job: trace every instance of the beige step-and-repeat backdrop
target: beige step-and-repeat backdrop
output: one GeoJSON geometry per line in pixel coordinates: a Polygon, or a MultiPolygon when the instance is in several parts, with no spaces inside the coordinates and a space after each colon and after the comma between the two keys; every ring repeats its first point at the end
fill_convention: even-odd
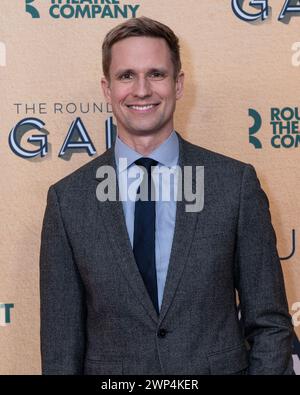
{"type": "MultiPolygon", "coordinates": [[[[39,258],[40,236],[48,186],[103,152],[106,148],[108,134],[114,122],[110,108],[106,103],[100,88],[101,68],[101,44],[106,31],[128,18],[145,15],[159,20],[173,28],[181,40],[183,63],[186,79],[185,97],[177,104],[176,128],[185,138],[194,143],[254,165],[263,186],[269,198],[273,224],[277,233],[278,247],[286,284],[289,306],[298,338],[300,337],[300,202],[298,194],[300,190],[300,129],[299,125],[300,39],[300,2],[281,0],[258,1],[228,0],[88,0],[0,0],[0,177],[1,198],[0,209],[0,374],[40,374],[39,303],[39,258]],[[70,142],[79,138],[88,143],[85,149],[73,149],[70,142]]],[[[293,357],[296,371],[300,374],[300,342],[295,336],[293,357]]]]}

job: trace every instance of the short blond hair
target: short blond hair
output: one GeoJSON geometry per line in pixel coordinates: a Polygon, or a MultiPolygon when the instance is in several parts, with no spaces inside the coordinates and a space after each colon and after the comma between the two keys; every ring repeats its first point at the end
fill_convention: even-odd
{"type": "Polygon", "coordinates": [[[179,40],[173,31],[167,26],[155,20],[143,16],[138,18],[133,18],[117,26],[108,32],[102,44],[102,64],[104,76],[109,80],[109,71],[111,63],[111,50],[113,45],[117,42],[126,38],[133,37],[150,37],[161,38],[165,40],[170,50],[172,62],[174,67],[174,78],[177,78],[182,66],[181,65],[179,40]]]}

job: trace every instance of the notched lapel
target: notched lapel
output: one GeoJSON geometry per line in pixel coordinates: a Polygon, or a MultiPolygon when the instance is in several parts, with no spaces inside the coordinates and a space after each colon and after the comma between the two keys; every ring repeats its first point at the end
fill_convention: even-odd
{"type": "MultiPolygon", "coordinates": [[[[101,202],[97,201],[98,215],[102,220],[107,232],[111,250],[115,260],[119,266],[123,274],[129,283],[137,299],[143,306],[152,319],[156,322],[158,321],[157,313],[153,305],[138,268],[136,264],[127,230],[122,204],[117,197],[116,201],[107,201],[101,202]]],[[[111,147],[103,157],[103,159],[97,166],[113,166],[116,172],[116,166],[113,149],[111,147]]],[[[117,196],[119,195],[118,182],[116,188],[117,196]]]]}
{"type": "MultiPolygon", "coordinates": [[[[159,319],[159,323],[163,320],[173,300],[177,288],[183,273],[184,268],[186,263],[193,238],[199,213],[186,211],[186,205],[191,204],[185,200],[185,198],[182,185],[182,201],[177,201],[176,210],[176,216],[174,234],[170,258],[166,281],[164,291],[162,304],[159,319]]],[[[195,190],[196,180],[194,168],[195,167],[195,163],[189,159],[185,140],[183,140],[179,134],[177,134],[179,139],[179,165],[183,174],[184,166],[193,166],[193,176],[192,180],[193,184],[193,190],[195,190]]],[[[201,165],[200,163],[196,165],[201,165]]]]}
{"type": "MultiPolygon", "coordinates": [[[[159,316],[157,314],[143,281],[135,261],[130,241],[127,230],[122,204],[118,199],[114,202],[109,201],[101,202],[97,204],[99,216],[99,221],[103,221],[107,232],[109,236],[110,245],[114,258],[131,287],[138,300],[155,323],[161,322],[165,316],[174,298],[176,290],[180,281],[189,253],[199,215],[197,212],[186,212],[186,205],[191,203],[186,201],[182,189],[182,201],[178,201],[176,207],[176,216],[174,234],[169,264],[161,309],[159,316]]],[[[179,165],[183,173],[184,166],[190,166],[195,167],[195,162],[189,158],[187,143],[178,134],[179,142],[179,165]]],[[[98,166],[105,165],[113,166],[116,171],[116,167],[113,148],[106,152],[98,166]]],[[[193,188],[195,191],[196,178],[193,170],[193,188]]],[[[117,197],[119,191],[117,182],[117,197]]],[[[202,165],[200,162],[196,165],[202,165]]]]}

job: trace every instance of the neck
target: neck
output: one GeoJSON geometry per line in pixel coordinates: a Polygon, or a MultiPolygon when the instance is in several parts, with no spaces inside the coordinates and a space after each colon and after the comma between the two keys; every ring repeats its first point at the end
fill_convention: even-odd
{"type": "Polygon", "coordinates": [[[173,129],[163,133],[143,136],[144,135],[132,135],[122,132],[118,132],[118,137],[126,144],[137,152],[144,156],[147,156],[165,141],[172,133],[173,129]]]}

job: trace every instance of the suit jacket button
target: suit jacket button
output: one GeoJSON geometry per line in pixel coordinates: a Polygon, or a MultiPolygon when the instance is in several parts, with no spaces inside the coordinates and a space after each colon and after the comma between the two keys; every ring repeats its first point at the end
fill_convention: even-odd
{"type": "Polygon", "coordinates": [[[167,331],[165,329],[161,328],[161,330],[160,328],[157,334],[158,337],[160,338],[164,338],[166,335],[167,331]]]}

